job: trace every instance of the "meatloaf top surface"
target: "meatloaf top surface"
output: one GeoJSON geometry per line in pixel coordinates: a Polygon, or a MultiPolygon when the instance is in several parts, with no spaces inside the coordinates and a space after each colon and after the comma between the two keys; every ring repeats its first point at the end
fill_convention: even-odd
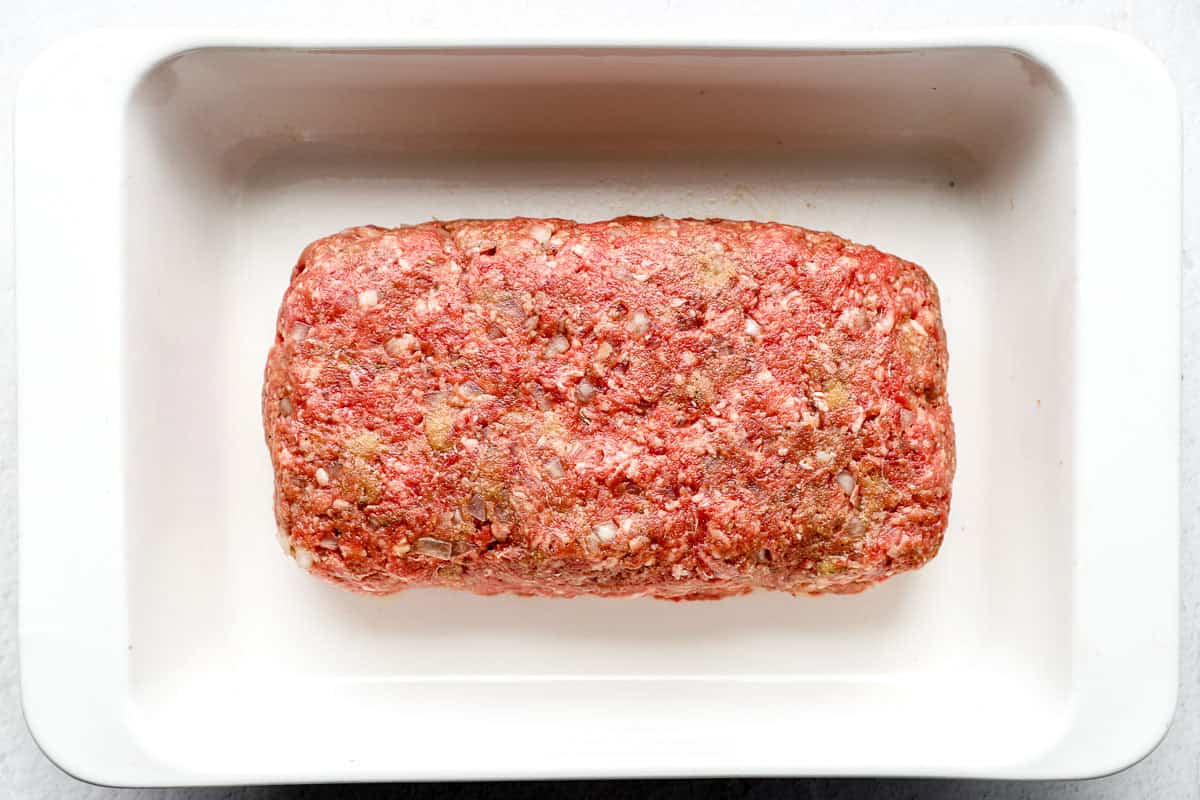
{"type": "Polygon", "coordinates": [[[385,593],[416,585],[448,585],[486,593],[648,595],[669,598],[717,597],[762,587],[792,592],[855,591],[935,556],[946,526],[956,454],[946,389],[947,351],[936,287],[918,265],[829,234],[775,223],[626,217],[586,225],[563,219],[459,220],[398,228],[358,227],[318,240],[302,253],[286,291],[267,368],[263,402],[266,435],[276,475],[276,511],[282,543],[310,571],[360,592],[385,593]]]}

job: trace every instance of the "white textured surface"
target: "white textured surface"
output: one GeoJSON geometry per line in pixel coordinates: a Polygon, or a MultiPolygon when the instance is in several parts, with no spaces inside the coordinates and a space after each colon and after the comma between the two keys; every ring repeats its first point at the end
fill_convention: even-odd
{"type": "MultiPolygon", "coordinates": [[[[64,34],[101,25],[223,24],[271,25],[277,21],[301,22],[298,9],[309,6],[308,19],[321,28],[376,18],[382,30],[405,31],[432,26],[487,25],[489,20],[517,21],[535,33],[568,23],[568,4],[546,4],[540,11],[523,2],[519,13],[511,17],[502,4],[466,3],[438,8],[433,3],[404,6],[344,0],[336,4],[304,2],[250,4],[219,0],[182,7],[123,7],[115,0],[19,2],[0,8],[0,88],[8,102],[3,105],[3,147],[11,153],[11,98],[21,67],[44,46],[64,34]]],[[[1167,740],[1147,761],[1116,777],[1083,784],[964,785],[941,783],[806,783],[724,784],[715,788],[723,796],[741,796],[747,793],[897,797],[913,795],[1015,797],[1199,797],[1196,753],[1200,750],[1200,727],[1197,723],[1197,591],[1194,579],[1199,555],[1191,538],[1197,521],[1195,427],[1194,377],[1184,369],[1184,575],[1183,674],[1180,710],[1167,740]]],[[[818,27],[911,27],[925,24],[1090,23],[1116,28],[1142,38],[1165,59],[1177,83],[1184,111],[1185,142],[1195,139],[1200,68],[1191,46],[1200,30],[1200,6],[1193,2],[1119,4],[1102,0],[1048,3],[1025,2],[960,5],[949,1],[909,5],[901,0],[859,0],[831,12],[773,5],[773,14],[744,8],[728,23],[734,28],[782,30],[818,27]]],[[[0,259],[0,508],[3,514],[0,541],[0,589],[5,599],[0,633],[0,792],[19,797],[105,797],[112,792],[75,783],[39,756],[20,720],[15,663],[13,616],[14,579],[12,369],[11,266],[7,247],[0,259]]],[[[688,27],[700,3],[682,9],[665,0],[648,0],[609,10],[610,18],[627,18],[630,25],[688,27]]],[[[1184,311],[1187,316],[1200,300],[1190,256],[1200,228],[1193,220],[1184,229],[1184,311]]],[[[1184,322],[1184,365],[1196,366],[1196,327],[1190,318],[1184,322]]],[[[0,230],[9,231],[11,193],[0,193],[0,230]]],[[[1193,171],[1190,147],[1185,152],[1185,209],[1194,204],[1187,191],[1193,171]]],[[[567,793],[579,796],[602,796],[602,788],[574,785],[567,793]]],[[[657,793],[684,795],[686,787],[675,782],[657,787],[657,793]]],[[[270,790],[246,790],[244,797],[268,797],[270,790]]],[[[10,184],[11,169],[5,161],[0,184],[10,184]]],[[[145,791],[129,796],[162,797],[162,792],[145,791]]],[[[504,794],[529,794],[512,787],[504,794]]],[[[200,796],[229,796],[223,790],[200,796]]],[[[86,120],[81,120],[80,135],[86,135],[86,120]]]]}

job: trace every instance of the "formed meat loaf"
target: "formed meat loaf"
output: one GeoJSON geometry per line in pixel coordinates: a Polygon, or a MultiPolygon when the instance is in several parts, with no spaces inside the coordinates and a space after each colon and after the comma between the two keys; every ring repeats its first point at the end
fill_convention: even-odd
{"type": "Polygon", "coordinates": [[[291,275],[266,369],[263,404],[266,437],[275,471],[275,509],[282,546],[308,571],[348,588],[378,595],[428,585],[536,595],[642,595],[673,599],[717,598],[761,587],[794,593],[851,592],[926,562],[937,553],[947,522],[956,453],[946,390],[947,350],[936,288],[920,266],[826,233],[773,223],[625,217],[583,224],[563,219],[461,220],[396,228],[358,227],[318,240],[305,249],[291,275]]]}

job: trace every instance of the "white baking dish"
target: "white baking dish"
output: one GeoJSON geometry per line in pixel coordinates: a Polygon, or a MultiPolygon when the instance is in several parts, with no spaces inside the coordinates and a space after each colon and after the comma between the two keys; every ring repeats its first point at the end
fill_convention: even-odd
{"type": "Polygon", "coordinates": [[[1032,777],[1090,776],[1125,767],[1155,745],[1173,714],[1177,673],[1179,132],[1173,90],[1163,68],[1136,43],[1102,31],[1009,29],[739,41],[470,40],[109,32],[64,41],[30,67],[18,98],[16,147],[20,362],[20,648],[25,713],[42,748],[63,768],[92,782],[135,784],[579,776],[878,774],[1032,777]],[[835,231],[923,263],[942,287],[960,455],[951,525],[942,554],[928,567],[857,596],[799,599],[767,593],[715,603],[494,598],[421,590],[382,600],[351,596],[306,576],[277,551],[271,515],[271,478],[258,415],[262,368],[289,268],[306,241],[349,225],[470,216],[560,215],[584,218],[658,213],[781,220],[835,231]]]}

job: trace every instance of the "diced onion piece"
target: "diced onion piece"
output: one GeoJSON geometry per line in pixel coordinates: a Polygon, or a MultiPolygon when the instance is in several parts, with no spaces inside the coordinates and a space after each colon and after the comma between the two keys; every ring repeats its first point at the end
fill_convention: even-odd
{"type": "Polygon", "coordinates": [[[297,563],[301,568],[307,571],[312,567],[314,560],[313,554],[304,548],[298,546],[294,548],[294,556],[297,563]]]}
{"type": "Polygon", "coordinates": [[[377,304],[379,299],[377,290],[373,289],[366,289],[359,293],[357,297],[359,308],[366,309],[371,308],[377,304]]]}
{"type": "Polygon", "coordinates": [[[467,512],[474,518],[480,522],[487,521],[487,515],[485,502],[482,496],[477,493],[473,493],[467,502],[466,507],[467,512]]]}
{"type": "Polygon", "coordinates": [[[539,244],[544,246],[549,242],[553,234],[553,227],[543,223],[537,223],[530,230],[530,236],[539,244]]]}
{"type": "Polygon", "coordinates": [[[403,335],[389,339],[384,346],[386,352],[393,357],[398,358],[404,356],[417,350],[420,344],[419,340],[411,334],[405,333],[403,335]]]}
{"type": "Polygon", "coordinates": [[[315,478],[318,485],[323,486],[329,485],[330,477],[327,471],[323,468],[318,468],[315,472],[315,478]]]}
{"type": "Polygon", "coordinates": [[[593,527],[592,531],[601,541],[606,542],[612,541],[619,534],[619,528],[614,522],[609,521],[597,525],[593,527]]]}
{"type": "Polygon", "coordinates": [[[291,339],[296,342],[301,342],[307,337],[310,331],[311,327],[307,324],[303,322],[295,322],[292,327],[290,333],[291,339]]]}
{"type": "Polygon", "coordinates": [[[570,344],[566,337],[561,334],[558,334],[551,338],[547,346],[546,351],[547,355],[551,355],[564,353],[570,348],[570,344]]]}
{"type": "Polygon", "coordinates": [[[847,495],[852,493],[856,485],[855,479],[853,477],[848,471],[842,470],[836,477],[837,483],[847,495]]]}
{"type": "Polygon", "coordinates": [[[287,397],[281,397],[278,404],[280,413],[284,416],[290,416],[293,412],[294,408],[291,400],[287,397]]]}
{"type": "Polygon", "coordinates": [[[875,324],[875,330],[884,334],[890,333],[894,326],[895,320],[894,307],[888,306],[883,316],[875,324]]]}
{"type": "Polygon", "coordinates": [[[540,411],[547,411],[551,409],[552,405],[550,400],[545,393],[540,387],[535,386],[530,389],[530,393],[533,397],[540,411]]]}
{"type": "Polygon", "coordinates": [[[421,537],[416,540],[415,545],[415,549],[418,553],[440,559],[447,560],[451,558],[453,554],[454,547],[452,542],[438,539],[431,537],[421,537]]]}
{"type": "Polygon", "coordinates": [[[595,395],[596,389],[586,378],[579,382],[576,387],[576,397],[582,402],[587,402],[595,395]]]}
{"type": "Polygon", "coordinates": [[[762,329],[759,323],[751,317],[747,316],[745,320],[744,329],[745,334],[754,337],[761,335],[762,329]]]}
{"type": "Polygon", "coordinates": [[[651,323],[650,317],[644,311],[638,310],[632,314],[627,326],[627,330],[636,338],[640,338],[644,336],[648,333],[651,323]]]}
{"type": "Polygon", "coordinates": [[[457,390],[458,394],[463,398],[468,400],[477,398],[485,394],[484,390],[475,382],[468,380],[459,386],[457,390]]]}
{"type": "Polygon", "coordinates": [[[546,461],[543,466],[548,475],[552,478],[556,480],[562,479],[565,475],[565,471],[561,462],[556,456],[546,461]]]}

